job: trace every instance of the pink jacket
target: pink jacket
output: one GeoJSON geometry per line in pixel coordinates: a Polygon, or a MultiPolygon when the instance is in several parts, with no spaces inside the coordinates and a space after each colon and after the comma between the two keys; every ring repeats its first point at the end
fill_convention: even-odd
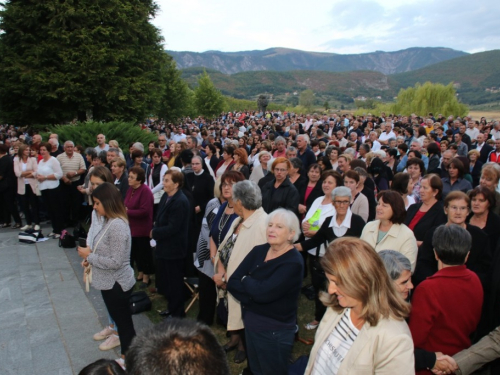
{"type": "MultiPolygon", "coordinates": [[[[26,184],[25,183],[25,177],[21,177],[22,171],[22,163],[17,155],[14,159],[14,170],[15,174],[18,179],[18,189],[17,194],[23,195],[26,193],[25,188],[26,184]]],[[[33,157],[29,157],[27,161],[27,171],[37,172],[38,166],[37,159],[33,157]]],[[[31,186],[33,192],[36,194],[38,182],[35,178],[28,178],[29,185],[31,186]]]]}

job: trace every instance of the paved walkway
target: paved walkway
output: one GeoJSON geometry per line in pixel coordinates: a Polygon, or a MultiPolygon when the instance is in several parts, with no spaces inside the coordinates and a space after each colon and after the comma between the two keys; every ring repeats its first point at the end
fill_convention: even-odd
{"type": "MultiPolygon", "coordinates": [[[[32,245],[19,243],[17,237],[18,231],[11,229],[0,229],[0,375],[24,375],[37,374],[76,375],[84,366],[101,358],[116,359],[119,355],[119,350],[103,352],[98,349],[99,342],[93,341],[92,336],[107,324],[107,313],[99,291],[93,290],[86,294],[82,282],[82,270],[76,250],[59,248],[58,241],[53,239],[32,245]]],[[[136,315],[134,321],[137,333],[152,324],[145,315],[136,315]]],[[[50,228],[46,225],[41,227],[44,234],[50,233],[50,228]]]]}

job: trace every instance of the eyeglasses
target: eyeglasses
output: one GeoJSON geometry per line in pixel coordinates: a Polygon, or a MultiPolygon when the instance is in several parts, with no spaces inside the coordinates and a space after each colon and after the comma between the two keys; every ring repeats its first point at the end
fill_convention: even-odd
{"type": "Polygon", "coordinates": [[[334,204],[341,205],[349,205],[350,203],[350,201],[342,201],[336,200],[335,199],[334,204]]]}
{"type": "Polygon", "coordinates": [[[231,187],[235,184],[233,183],[223,183],[222,186],[224,188],[231,187]]]}

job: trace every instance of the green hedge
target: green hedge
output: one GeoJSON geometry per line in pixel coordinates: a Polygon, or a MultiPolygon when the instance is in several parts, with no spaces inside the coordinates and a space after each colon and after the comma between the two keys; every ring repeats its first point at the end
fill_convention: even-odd
{"type": "Polygon", "coordinates": [[[144,144],[146,151],[149,141],[157,140],[157,136],[148,130],[142,130],[141,127],[132,123],[114,121],[105,123],[97,122],[84,122],[68,125],[47,126],[48,133],[43,133],[42,136],[44,141],[48,140],[49,134],[54,133],[58,134],[60,145],[64,144],[65,141],[69,140],[73,141],[76,145],[81,145],[85,147],[93,147],[97,145],[96,139],[97,135],[103,133],[106,137],[106,141],[115,140],[119,143],[120,147],[124,152],[128,152],[128,144],[135,142],[140,142],[144,144]]]}

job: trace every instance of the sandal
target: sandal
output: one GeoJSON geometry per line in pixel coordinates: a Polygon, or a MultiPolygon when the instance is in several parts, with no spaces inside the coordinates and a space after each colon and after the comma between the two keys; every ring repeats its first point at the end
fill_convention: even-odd
{"type": "Polygon", "coordinates": [[[313,330],[317,329],[317,328],[319,325],[319,323],[316,323],[310,322],[304,325],[304,326],[306,330],[313,330]]]}
{"type": "Polygon", "coordinates": [[[22,225],[21,223],[17,223],[13,225],[12,224],[11,229],[19,229],[23,226],[22,225]]]}

